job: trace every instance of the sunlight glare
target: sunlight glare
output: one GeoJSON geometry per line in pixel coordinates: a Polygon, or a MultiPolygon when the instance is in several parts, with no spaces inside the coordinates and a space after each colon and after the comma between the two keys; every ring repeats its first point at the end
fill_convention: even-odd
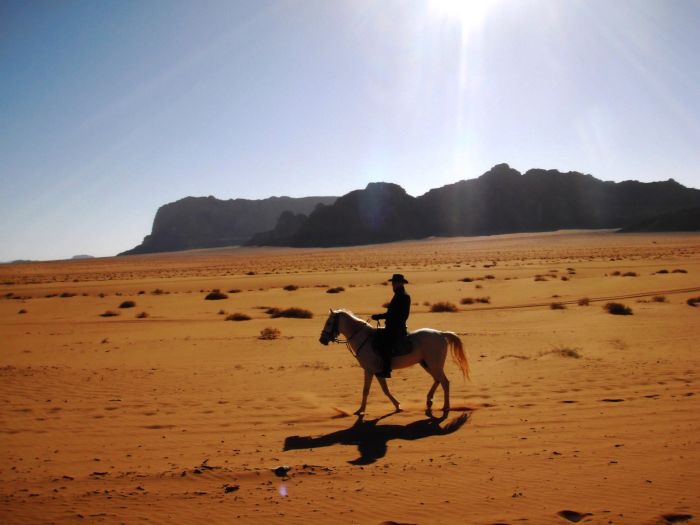
{"type": "Polygon", "coordinates": [[[458,23],[461,27],[462,34],[467,34],[472,30],[477,28],[482,24],[488,13],[498,1],[496,0],[429,0],[428,4],[430,15],[453,22],[458,23]]]}

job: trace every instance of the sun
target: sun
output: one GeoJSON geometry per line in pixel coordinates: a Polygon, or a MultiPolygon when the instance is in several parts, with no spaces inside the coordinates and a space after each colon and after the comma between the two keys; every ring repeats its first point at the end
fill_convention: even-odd
{"type": "Polygon", "coordinates": [[[432,16],[460,24],[463,32],[467,32],[481,26],[489,11],[494,7],[498,0],[428,0],[428,8],[432,16]]]}

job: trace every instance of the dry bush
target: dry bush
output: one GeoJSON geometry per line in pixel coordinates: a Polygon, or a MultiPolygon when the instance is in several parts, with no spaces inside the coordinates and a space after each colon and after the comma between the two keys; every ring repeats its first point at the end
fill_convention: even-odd
{"type": "Polygon", "coordinates": [[[286,291],[294,291],[298,290],[299,287],[295,285],[290,284],[285,286],[282,288],[286,291]]]}
{"type": "Polygon", "coordinates": [[[550,309],[555,310],[561,310],[566,309],[566,307],[563,303],[559,302],[554,302],[550,304],[550,309]]]}
{"type": "Polygon", "coordinates": [[[281,311],[281,309],[276,307],[262,307],[265,311],[266,314],[273,316],[273,317],[278,315],[281,311]]]}
{"type": "Polygon", "coordinates": [[[220,315],[226,315],[227,313],[228,312],[223,309],[220,309],[217,314],[220,315]]]}
{"type": "Polygon", "coordinates": [[[621,274],[621,272],[619,271],[615,271],[610,274],[613,276],[620,276],[621,274]]]}
{"type": "Polygon", "coordinates": [[[481,297],[475,298],[475,300],[477,303],[486,304],[490,304],[491,300],[490,297],[486,296],[485,297],[481,297]]]}
{"type": "Polygon", "coordinates": [[[281,334],[280,330],[276,328],[267,327],[261,330],[260,334],[258,338],[264,340],[271,340],[278,339],[281,334]]]}
{"type": "Polygon", "coordinates": [[[484,279],[490,280],[495,279],[495,276],[490,274],[484,276],[484,279]]]}
{"type": "Polygon", "coordinates": [[[535,281],[547,281],[547,278],[545,276],[541,275],[536,275],[534,278],[535,281]]]}
{"type": "Polygon", "coordinates": [[[470,305],[475,303],[475,302],[474,298],[469,297],[461,299],[461,304],[464,305],[470,305]]]}
{"type": "Polygon", "coordinates": [[[652,302],[665,303],[667,302],[667,298],[665,296],[661,295],[656,295],[658,296],[653,296],[651,300],[652,302]]]}
{"type": "Polygon", "coordinates": [[[128,308],[132,308],[136,306],[136,304],[134,301],[128,300],[127,301],[123,301],[119,306],[119,308],[123,309],[128,308]]]}
{"type": "Polygon", "coordinates": [[[468,277],[466,277],[460,280],[463,282],[473,282],[474,280],[475,279],[468,277]]]}
{"type": "Polygon", "coordinates": [[[654,273],[659,274],[667,274],[670,272],[666,269],[662,269],[656,272],[654,273]]]}
{"type": "Polygon", "coordinates": [[[686,274],[688,273],[687,270],[683,269],[675,269],[671,272],[674,273],[679,273],[686,274]]]}
{"type": "Polygon", "coordinates": [[[691,298],[687,299],[687,304],[692,307],[694,307],[699,304],[700,304],[700,297],[693,297],[695,298],[691,298]]]}
{"type": "Polygon", "coordinates": [[[213,289],[205,298],[205,300],[220,300],[227,299],[228,297],[225,293],[221,293],[219,289],[213,289]]]}
{"type": "Polygon", "coordinates": [[[458,310],[457,306],[452,303],[446,301],[443,301],[432,304],[429,310],[434,313],[447,312],[457,312],[458,310]]]}
{"type": "Polygon", "coordinates": [[[18,311],[18,314],[26,314],[27,312],[27,310],[26,309],[22,309],[18,311]]]}
{"type": "Polygon", "coordinates": [[[609,313],[615,315],[632,315],[633,313],[632,309],[628,307],[621,303],[610,302],[605,304],[603,308],[609,313]]]}
{"type": "Polygon", "coordinates": [[[294,318],[309,319],[314,317],[311,311],[297,307],[291,307],[283,310],[279,310],[277,313],[271,314],[272,318],[278,318],[282,317],[287,318],[294,318]]]}
{"type": "Polygon", "coordinates": [[[140,290],[137,295],[145,295],[146,292],[144,290],[140,290]]]}
{"type": "Polygon", "coordinates": [[[165,293],[162,289],[158,288],[156,289],[154,289],[151,293],[154,295],[161,295],[165,293]]]}
{"type": "Polygon", "coordinates": [[[621,275],[624,277],[636,277],[639,275],[635,272],[629,271],[631,272],[626,272],[621,275]]]}
{"type": "Polygon", "coordinates": [[[245,314],[241,313],[234,313],[229,315],[228,315],[225,320],[228,321],[244,321],[251,320],[251,317],[245,314]]]}
{"type": "Polygon", "coordinates": [[[545,352],[541,352],[539,356],[550,355],[556,355],[562,357],[573,358],[577,359],[581,358],[581,354],[579,352],[580,348],[558,347],[554,347],[553,349],[545,352]]]}
{"type": "Polygon", "coordinates": [[[563,281],[568,281],[569,279],[569,277],[565,276],[561,276],[560,280],[561,279],[563,281]]]}
{"type": "Polygon", "coordinates": [[[228,293],[231,294],[239,293],[242,291],[239,289],[233,288],[235,289],[232,289],[228,290],[228,293]]]}
{"type": "Polygon", "coordinates": [[[586,297],[587,298],[582,298],[578,300],[578,305],[581,306],[589,306],[590,303],[590,299],[586,297]]]}
{"type": "Polygon", "coordinates": [[[137,314],[136,318],[140,319],[144,319],[149,317],[149,315],[147,312],[143,311],[138,314],[137,314]]]}
{"type": "Polygon", "coordinates": [[[341,286],[337,286],[339,287],[333,287],[326,290],[326,293],[333,294],[343,292],[345,291],[345,288],[341,286]]]}
{"type": "Polygon", "coordinates": [[[99,315],[102,317],[111,317],[118,316],[121,315],[117,312],[111,311],[112,310],[108,310],[103,313],[99,315]]]}
{"type": "Polygon", "coordinates": [[[60,294],[61,299],[62,298],[68,298],[76,296],[76,294],[74,293],[68,292],[64,292],[60,294]]]}

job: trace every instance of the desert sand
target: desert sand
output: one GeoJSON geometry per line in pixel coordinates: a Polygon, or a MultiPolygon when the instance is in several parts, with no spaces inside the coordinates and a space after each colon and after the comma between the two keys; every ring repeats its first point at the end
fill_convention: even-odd
{"type": "MultiPolygon", "coordinates": [[[[542,524],[647,524],[700,523],[700,310],[686,301],[700,296],[700,235],[569,231],[474,238],[439,239],[340,249],[270,249],[234,248],[132,257],[0,265],[0,523],[139,523],[542,524]],[[346,308],[363,318],[382,311],[392,292],[385,281],[396,271],[406,275],[413,304],[408,328],[430,327],[458,332],[469,355],[472,380],[464,381],[448,357],[453,411],[431,419],[425,413],[425,395],[432,382],[420,366],[396,371],[388,384],[405,409],[397,414],[374,382],[364,418],[353,416],[361,399],[362,372],[343,344],[322,346],[318,339],[330,308],[346,308]],[[309,309],[314,318],[270,318],[268,307],[309,309]],[[633,315],[611,315],[602,307],[611,300],[630,307],[633,315]],[[431,306],[444,300],[458,306],[457,312],[431,313],[431,306]],[[228,295],[223,300],[204,300],[214,288],[228,295]],[[278,330],[276,339],[260,339],[261,330],[278,330]],[[228,314],[246,314],[251,320],[227,321],[228,314]]],[[[443,404],[439,389],[434,406],[443,404]]]]}

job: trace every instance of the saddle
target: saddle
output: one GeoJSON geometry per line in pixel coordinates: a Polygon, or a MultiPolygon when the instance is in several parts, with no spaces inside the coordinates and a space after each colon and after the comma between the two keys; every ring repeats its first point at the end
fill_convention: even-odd
{"type": "MultiPolygon", "coordinates": [[[[394,357],[406,355],[412,351],[413,347],[413,343],[410,337],[410,334],[407,334],[394,343],[391,348],[391,356],[394,357]]],[[[374,353],[381,357],[380,349],[378,347],[376,339],[372,343],[374,353]]]]}

